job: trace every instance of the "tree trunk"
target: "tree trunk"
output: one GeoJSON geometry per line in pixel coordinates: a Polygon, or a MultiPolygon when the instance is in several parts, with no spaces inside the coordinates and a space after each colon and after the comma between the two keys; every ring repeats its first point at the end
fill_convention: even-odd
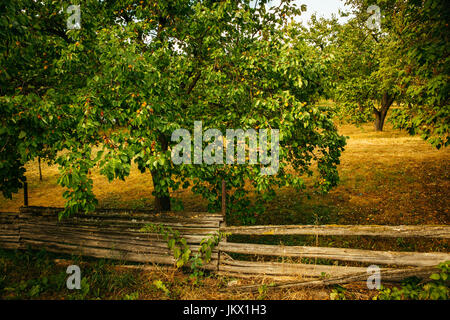
{"type": "Polygon", "coordinates": [[[375,116],[375,120],[374,127],[376,131],[383,131],[383,128],[385,119],[387,112],[383,112],[381,109],[380,111],[375,109],[374,112],[375,116]]]}
{"type": "Polygon", "coordinates": [[[39,176],[39,180],[42,181],[42,176],[41,163],[41,159],[42,158],[38,157],[39,176]]]}
{"type": "MultiPolygon", "coordinates": [[[[163,193],[162,191],[159,195],[155,190],[155,206],[156,211],[160,212],[169,211],[171,210],[171,207],[169,191],[167,187],[165,187],[163,193]]],[[[157,184],[158,186],[163,177],[160,171],[151,171],[153,182],[155,189],[156,189],[157,184]]]]}
{"type": "Polygon", "coordinates": [[[156,198],[155,199],[155,207],[158,212],[164,212],[171,211],[171,209],[170,196],[164,196],[156,198]]]}
{"type": "Polygon", "coordinates": [[[384,93],[380,104],[381,105],[380,110],[379,110],[374,107],[375,122],[374,125],[376,131],[383,131],[384,124],[387,113],[390,107],[394,101],[394,97],[387,93],[384,93]]]}
{"type": "MultiPolygon", "coordinates": [[[[168,185],[161,188],[162,192],[155,192],[155,207],[156,211],[160,212],[169,211],[171,210],[171,204],[168,185]]],[[[160,186],[160,182],[165,178],[166,173],[162,170],[152,170],[151,173],[155,190],[157,185],[160,186]]],[[[161,134],[158,140],[161,144],[162,151],[168,151],[168,141],[165,136],[161,134]]]]}

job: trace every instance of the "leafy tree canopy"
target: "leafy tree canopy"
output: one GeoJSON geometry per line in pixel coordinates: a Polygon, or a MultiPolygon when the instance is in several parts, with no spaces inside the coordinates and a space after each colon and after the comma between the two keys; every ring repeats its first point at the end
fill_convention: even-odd
{"type": "Polygon", "coordinates": [[[316,187],[325,192],[338,182],[337,165],[346,140],[338,133],[327,108],[314,105],[324,90],[323,80],[330,60],[319,51],[308,45],[292,18],[302,11],[289,1],[282,1],[278,7],[269,8],[266,1],[119,1],[91,1],[81,1],[81,29],[66,30],[67,8],[54,1],[5,1],[5,21],[1,26],[2,56],[0,79],[1,85],[1,190],[6,197],[17,191],[24,180],[24,164],[38,155],[55,160],[60,169],[59,184],[66,188],[64,196],[67,200],[65,214],[93,210],[97,202],[92,191],[91,171],[96,168],[110,180],[127,178],[134,161],[142,172],[150,172],[153,179],[157,209],[171,210],[170,191],[191,186],[193,192],[203,195],[209,202],[211,211],[218,209],[220,184],[223,178],[232,190],[229,200],[235,212],[249,206],[249,199],[244,187],[247,180],[260,196],[261,202],[274,196],[274,187],[290,185],[300,189],[306,187],[301,175],[313,175],[313,164],[318,165],[316,187]],[[280,167],[277,174],[272,176],[259,175],[263,165],[174,165],[170,158],[174,143],[170,138],[174,130],[181,128],[192,130],[194,121],[203,121],[203,129],[216,128],[223,132],[227,129],[275,128],[280,130],[280,167]]]}
{"type": "Polygon", "coordinates": [[[449,10],[445,0],[381,0],[377,1],[359,0],[349,0],[345,2],[352,7],[350,18],[345,24],[339,24],[336,18],[326,20],[313,18],[308,37],[310,42],[316,47],[332,55],[334,59],[329,75],[333,84],[330,94],[338,103],[339,111],[357,123],[375,119],[375,130],[382,130],[387,113],[393,103],[397,105],[390,119],[397,128],[406,128],[410,134],[419,133],[437,148],[448,145],[449,104],[448,95],[448,33],[449,10]],[[378,5],[380,16],[379,27],[370,27],[367,22],[372,18],[375,12],[367,12],[372,5],[378,5]]]}

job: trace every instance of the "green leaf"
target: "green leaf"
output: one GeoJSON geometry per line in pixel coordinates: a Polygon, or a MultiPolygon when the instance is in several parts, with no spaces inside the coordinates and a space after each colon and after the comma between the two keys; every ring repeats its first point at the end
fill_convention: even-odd
{"type": "Polygon", "coordinates": [[[181,255],[181,250],[177,247],[175,247],[173,251],[175,259],[178,259],[181,255]]]}
{"type": "Polygon", "coordinates": [[[175,239],[170,239],[168,242],[168,247],[169,249],[173,249],[175,244],[175,239]]]}
{"type": "Polygon", "coordinates": [[[178,268],[182,267],[185,263],[183,260],[178,260],[176,263],[176,267],[178,268]]]}
{"type": "Polygon", "coordinates": [[[440,275],[438,274],[433,274],[429,277],[433,280],[439,280],[440,279],[440,275]]]}

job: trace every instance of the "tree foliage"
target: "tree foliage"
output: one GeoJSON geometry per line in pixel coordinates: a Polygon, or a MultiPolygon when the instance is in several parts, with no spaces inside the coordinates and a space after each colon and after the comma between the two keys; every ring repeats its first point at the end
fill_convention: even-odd
{"type": "MultiPolygon", "coordinates": [[[[337,165],[346,140],[337,133],[328,109],[313,104],[323,92],[328,59],[321,59],[321,53],[306,43],[291,18],[302,11],[289,1],[282,1],[280,5],[270,9],[266,1],[166,1],[81,1],[81,29],[66,30],[67,11],[52,1],[5,2],[17,17],[16,26],[22,30],[26,49],[4,52],[0,76],[3,88],[1,93],[3,136],[1,191],[8,197],[20,187],[26,162],[39,155],[56,161],[60,169],[59,184],[66,188],[64,196],[67,200],[65,213],[93,210],[96,204],[91,173],[96,168],[110,180],[127,178],[134,161],[143,173],[150,172],[153,180],[157,209],[170,210],[170,192],[182,188],[192,187],[192,191],[202,195],[208,200],[211,210],[218,210],[221,179],[232,189],[229,200],[235,211],[250,205],[245,183],[249,182],[263,201],[273,197],[275,186],[291,185],[300,189],[306,187],[302,175],[313,175],[313,164],[317,164],[319,177],[315,186],[325,192],[338,182],[337,165]],[[275,128],[280,130],[280,170],[273,176],[260,175],[262,165],[174,165],[171,160],[171,133],[178,128],[192,129],[194,121],[202,121],[204,129],[216,128],[224,132],[228,128],[275,128]],[[28,78],[23,71],[31,72],[25,60],[32,61],[37,74],[28,78]],[[12,75],[12,65],[19,65],[23,72],[12,75]],[[41,26],[31,33],[29,25],[41,26]],[[25,58],[17,63],[19,51],[25,58]]],[[[2,40],[10,49],[19,37],[8,24],[2,31],[2,40]]]]}
{"type": "Polygon", "coordinates": [[[450,67],[449,54],[449,33],[450,9],[447,2],[442,0],[427,0],[423,1],[412,0],[399,3],[391,17],[396,37],[395,41],[397,49],[402,56],[400,70],[400,83],[401,101],[405,107],[397,110],[391,119],[396,127],[405,129],[411,134],[419,134],[437,148],[449,145],[449,125],[450,121],[449,82],[450,67]]]}
{"type": "Polygon", "coordinates": [[[366,11],[367,7],[363,6],[364,10],[355,10],[351,16],[347,13],[348,21],[341,24],[336,17],[329,19],[313,17],[310,23],[309,39],[312,44],[333,57],[333,61],[329,73],[330,80],[333,84],[329,95],[337,104],[338,114],[349,119],[353,122],[358,123],[374,120],[375,129],[381,131],[388,111],[398,94],[396,84],[398,80],[398,72],[396,68],[396,54],[391,47],[391,36],[379,29],[371,29],[365,24],[370,16],[366,11]]]}
{"type": "Polygon", "coordinates": [[[377,1],[359,0],[349,0],[345,3],[351,7],[351,13],[344,13],[348,18],[347,23],[339,24],[336,18],[327,20],[313,18],[309,38],[312,44],[324,51],[333,55],[335,59],[329,72],[333,90],[330,95],[337,101],[340,113],[357,123],[375,119],[375,129],[382,130],[385,118],[392,104],[397,103],[390,120],[398,127],[407,129],[410,134],[420,133],[422,137],[438,148],[448,145],[448,125],[449,121],[448,82],[448,32],[449,10],[445,0],[381,0],[377,1]],[[380,28],[369,28],[367,22],[373,13],[367,10],[372,5],[378,5],[381,14],[380,28]]]}

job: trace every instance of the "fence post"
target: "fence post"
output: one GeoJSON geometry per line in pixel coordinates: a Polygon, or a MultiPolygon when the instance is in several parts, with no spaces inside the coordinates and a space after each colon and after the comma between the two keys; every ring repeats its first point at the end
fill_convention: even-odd
{"type": "Polygon", "coordinates": [[[41,161],[41,157],[38,157],[38,162],[39,176],[39,180],[42,181],[42,176],[41,161]]]}
{"type": "MultiPolygon", "coordinates": [[[[221,228],[226,227],[226,186],[225,181],[226,180],[222,179],[222,215],[223,219],[219,224],[219,233],[221,228]]],[[[218,254],[217,267],[217,272],[221,271],[220,270],[220,263],[221,255],[220,246],[220,242],[219,244],[218,254]]],[[[227,241],[226,237],[221,238],[221,242],[225,242],[227,241]]]]}
{"type": "Polygon", "coordinates": [[[28,206],[28,191],[27,182],[24,182],[24,206],[28,206]]]}
{"type": "Polygon", "coordinates": [[[222,214],[224,217],[225,220],[226,212],[226,188],[225,181],[223,178],[222,183],[222,214]]]}

